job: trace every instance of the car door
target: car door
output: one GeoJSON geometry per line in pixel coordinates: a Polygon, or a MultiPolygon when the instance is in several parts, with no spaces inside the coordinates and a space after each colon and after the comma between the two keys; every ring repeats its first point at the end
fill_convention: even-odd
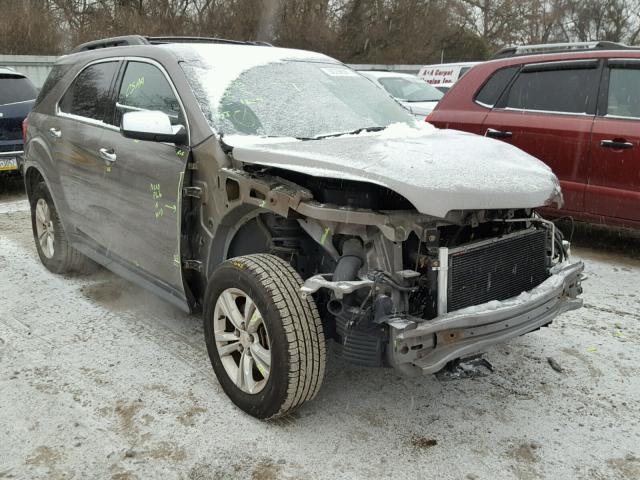
{"type": "Polygon", "coordinates": [[[610,59],[604,72],[597,117],[594,122],[591,141],[592,157],[586,196],[586,209],[588,213],[624,220],[640,221],[640,59],[610,59]]]}
{"type": "Polygon", "coordinates": [[[111,91],[119,65],[118,60],[102,60],[88,65],[78,74],[58,103],[56,114],[45,127],[51,144],[55,165],[58,172],[65,202],[74,230],[69,233],[75,241],[83,241],[93,247],[103,243],[105,219],[110,216],[105,180],[109,161],[100,150],[102,136],[109,127],[105,120],[109,106],[111,91]]]}
{"type": "Polygon", "coordinates": [[[594,120],[599,79],[599,60],[583,60],[538,63],[525,65],[485,119],[483,129],[486,136],[506,141],[543,161],[550,166],[561,182],[565,204],[563,209],[570,212],[582,212],[584,208],[584,195],[588,174],[591,128],[594,120]]]}
{"type": "MultiPolygon", "coordinates": [[[[113,155],[113,162],[109,172],[110,200],[114,214],[114,232],[111,243],[111,258],[146,281],[148,286],[162,289],[167,299],[182,307],[186,306],[185,290],[183,285],[180,253],[181,203],[183,178],[189,156],[188,146],[126,138],[117,130],[107,130],[101,140],[101,148],[113,155]]],[[[116,106],[111,123],[119,125],[123,114],[131,111],[152,110],[161,111],[169,115],[173,125],[182,124],[188,129],[186,118],[177,93],[164,69],[158,63],[145,59],[129,59],[124,65],[116,87],[116,106]]]]}

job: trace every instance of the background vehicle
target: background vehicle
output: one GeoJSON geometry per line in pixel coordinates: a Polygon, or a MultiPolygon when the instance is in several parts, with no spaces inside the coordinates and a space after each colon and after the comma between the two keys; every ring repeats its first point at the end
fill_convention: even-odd
{"type": "Polygon", "coordinates": [[[443,96],[442,92],[412,75],[399,73],[378,71],[359,71],[362,75],[370,79],[383,88],[391,95],[403,104],[415,116],[423,118],[432,111],[437,103],[443,96]]]}
{"type": "Polygon", "coordinates": [[[28,78],[12,69],[0,67],[0,173],[7,172],[19,171],[21,165],[23,152],[23,136],[22,123],[32,108],[37,95],[37,91],[28,78]]]}
{"type": "Polygon", "coordinates": [[[468,71],[473,67],[482,62],[460,62],[455,63],[428,65],[421,68],[418,74],[418,78],[435,87],[442,92],[445,93],[468,71]]]}
{"type": "Polygon", "coordinates": [[[416,119],[373,83],[332,58],[317,53],[215,39],[151,38],[132,36],[92,42],[59,59],[28,121],[25,178],[37,251],[43,264],[54,273],[81,270],[88,257],[191,313],[203,309],[205,337],[212,365],[225,392],[243,410],[261,419],[282,415],[315,397],[325,374],[325,339],[335,339],[342,357],[363,366],[392,366],[408,374],[433,374],[455,359],[540,328],[565,311],[578,308],[582,263],[567,261],[567,246],[554,226],[532,213],[532,208],[559,202],[559,182],[547,166],[516,148],[479,136],[453,131],[442,132],[416,119]]]}
{"type": "Polygon", "coordinates": [[[564,53],[521,56],[520,52],[532,53],[531,47],[511,51],[513,56],[477,66],[455,86],[427,120],[439,128],[455,128],[500,139],[524,150],[547,163],[561,180],[565,202],[562,210],[546,210],[545,214],[556,216],[570,215],[583,221],[640,228],[640,50],[610,43],[581,44],[566,46],[564,53]]]}

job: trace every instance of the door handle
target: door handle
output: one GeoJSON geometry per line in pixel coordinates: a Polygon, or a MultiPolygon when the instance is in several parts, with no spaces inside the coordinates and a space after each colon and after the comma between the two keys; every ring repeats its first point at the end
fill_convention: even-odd
{"type": "Polygon", "coordinates": [[[109,165],[115,162],[117,158],[117,156],[114,149],[100,148],[99,151],[99,155],[104,161],[107,165],[109,165]]]}
{"type": "Polygon", "coordinates": [[[488,128],[485,133],[486,138],[487,137],[499,139],[511,138],[513,136],[512,132],[508,131],[499,130],[491,128],[488,128]]]}
{"type": "Polygon", "coordinates": [[[59,138],[63,135],[62,134],[61,130],[57,129],[54,127],[53,127],[49,129],[49,135],[54,138],[59,138]]]}
{"type": "Polygon", "coordinates": [[[602,140],[600,143],[601,147],[605,148],[620,149],[632,149],[634,144],[623,139],[617,139],[615,140],[602,140]]]}

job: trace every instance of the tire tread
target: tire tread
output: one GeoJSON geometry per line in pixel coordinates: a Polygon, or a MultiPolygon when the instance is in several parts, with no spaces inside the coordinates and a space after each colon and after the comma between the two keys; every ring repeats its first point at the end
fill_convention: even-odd
{"type": "Polygon", "coordinates": [[[233,258],[232,262],[241,262],[255,276],[271,295],[274,305],[278,309],[289,344],[288,348],[290,365],[287,395],[280,408],[270,419],[285,415],[305,402],[313,399],[319,390],[325,375],[326,365],[326,348],[322,323],[315,303],[311,297],[303,298],[299,291],[303,281],[298,273],[284,260],[276,256],[268,254],[257,254],[233,258]]]}

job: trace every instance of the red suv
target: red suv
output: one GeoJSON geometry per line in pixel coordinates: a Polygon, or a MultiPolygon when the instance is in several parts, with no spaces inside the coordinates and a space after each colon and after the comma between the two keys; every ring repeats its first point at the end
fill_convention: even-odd
{"type": "Polygon", "coordinates": [[[449,128],[467,131],[496,138],[514,145],[547,163],[561,180],[565,203],[562,210],[545,209],[544,214],[551,216],[569,215],[583,221],[636,228],[640,228],[640,50],[614,44],[604,48],[596,43],[591,49],[581,46],[580,52],[570,46],[566,52],[524,55],[516,48],[505,54],[513,56],[477,65],[458,81],[439,103],[426,120],[440,128],[449,128]]]}

